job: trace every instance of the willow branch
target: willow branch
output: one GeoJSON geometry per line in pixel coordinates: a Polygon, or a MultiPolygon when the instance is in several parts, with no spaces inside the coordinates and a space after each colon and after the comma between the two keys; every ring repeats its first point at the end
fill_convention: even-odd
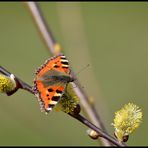
{"type": "MultiPolygon", "coordinates": [[[[76,119],[82,123],[86,126],[92,129],[98,133],[100,137],[102,137],[106,139],[112,143],[117,146],[126,146],[122,143],[120,143],[114,138],[109,135],[93,124],[86,119],[86,118],[79,114],[76,115],[68,114],[72,117],[76,119]]],[[[19,83],[19,86],[18,84],[16,90],[18,90],[20,88],[28,91],[28,92],[33,94],[34,95],[35,95],[33,91],[31,86],[26,83],[19,78],[15,76],[15,79],[16,83],[19,83]]],[[[9,77],[11,77],[9,76],[13,73],[11,73],[1,66],[0,67],[0,73],[1,73],[9,77]]],[[[11,95],[15,93],[16,91],[11,94],[11,95]]]]}
{"type": "Polygon", "coordinates": [[[25,2],[27,5],[34,21],[39,32],[45,44],[49,51],[53,54],[55,54],[55,46],[56,42],[54,37],[53,37],[52,33],[47,24],[44,17],[43,16],[41,11],[40,10],[39,5],[35,2],[25,2]]]}
{"type": "MultiPolygon", "coordinates": [[[[26,3],[34,21],[39,32],[41,36],[44,41],[45,44],[48,49],[52,54],[56,54],[55,45],[57,45],[57,43],[55,39],[52,34],[51,29],[50,31],[49,27],[46,22],[40,9],[38,4],[35,2],[26,2],[26,3]]],[[[80,83],[77,80],[77,87],[74,87],[74,90],[78,97],[81,98],[80,100],[83,107],[83,108],[90,119],[94,124],[102,129],[104,130],[102,131],[107,131],[98,113],[97,113],[95,108],[90,105],[89,99],[86,93],[82,88],[80,83]]],[[[110,146],[111,144],[107,141],[101,138],[100,139],[101,141],[104,146],[110,146]]],[[[72,70],[72,75],[75,79],[76,77],[73,71],[72,70]]],[[[72,83],[73,86],[76,86],[74,85],[76,84],[72,83]]]]}
{"type": "Polygon", "coordinates": [[[79,121],[84,124],[98,133],[100,137],[104,137],[102,138],[106,139],[115,145],[118,146],[122,147],[126,145],[124,143],[120,143],[114,138],[109,135],[96,126],[90,122],[85,118],[81,115],[79,114],[76,116],[69,114],[71,116],[79,121]]]}

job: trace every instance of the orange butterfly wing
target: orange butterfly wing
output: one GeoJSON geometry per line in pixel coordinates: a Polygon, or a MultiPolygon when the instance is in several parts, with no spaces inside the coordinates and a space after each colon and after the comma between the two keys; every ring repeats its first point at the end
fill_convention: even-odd
{"type": "Polygon", "coordinates": [[[63,54],[59,54],[59,55],[53,57],[46,61],[36,72],[36,76],[34,80],[34,87],[33,89],[35,93],[39,99],[41,107],[42,110],[43,108],[45,112],[49,112],[57,103],[61,97],[65,88],[65,85],[61,85],[55,86],[57,85],[51,85],[45,86],[42,81],[41,82],[38,78],[42,77],[43,75],[49,71],[54,69],[55,70],[59,72],[63,72],[69,74],[70,74],[70,71],[68,61],[64,55],[63,54]]]}

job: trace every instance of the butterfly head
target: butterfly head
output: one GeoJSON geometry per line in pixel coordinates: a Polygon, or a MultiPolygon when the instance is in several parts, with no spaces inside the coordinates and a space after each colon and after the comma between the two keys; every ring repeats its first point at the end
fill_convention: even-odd
{"type": "Polygon", "coordinates": [[[70,82],[74,82],[76,79],[72,77],[70,78],[70,82]]]}
{"type": "Polygon", "coordinates": [[[69,76],[68,80],[69,79],[68,83],[69,82],[73,82],[77,79],[73,78],[75,77],[69,76]]]}

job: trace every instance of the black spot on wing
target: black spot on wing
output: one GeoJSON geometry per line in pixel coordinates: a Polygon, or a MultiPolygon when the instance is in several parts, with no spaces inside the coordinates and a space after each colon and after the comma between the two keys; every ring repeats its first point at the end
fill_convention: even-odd
{"type": "Polygon", "coordinates": [[[54,65],[54,68],[59,68],[59,66],[58,65],[54,65]]]}
{"type": "Polygon", "coordinates": [[[70,68],[66,66],[62,66],[62,68],[64,68],[68,69],[70,68]]]}
{"type": "Polygon", "coordinates": [[[54,89],[50,88],[49,87],[48,92],[53,92],[53,90],[54,89]]]}
{"type": "Polygon", "coordinates": [[[56,92],[58,93],[62,93],[62,91],[57,89],[56,92]]]}
{"type": "Polygon", "coordinates": [[[60,96],[53,96],[52,99],[52,101],[58,101],[60,98],[60,96]]]}
{"type": "Polygon", "coordinates": [[[56,105],[52,104],[49,104],[48,107],[50,108],[52,108],[56,105]]]}
{"type": "Polygon", "coordinates": [[[61,63],[65,65],[69,65],[68,62],[64,61],[61,61],[61,63]]]}

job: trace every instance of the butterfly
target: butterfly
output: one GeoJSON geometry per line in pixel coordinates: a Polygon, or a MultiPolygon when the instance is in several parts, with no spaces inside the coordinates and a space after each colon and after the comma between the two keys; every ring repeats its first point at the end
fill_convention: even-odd
{"type": "Polygon", "coordinates": [[[51,111],[54,106],[58,103],[64,92],[66,88],[68,83],[74,81],[74,78],[70,75],[71,71],[69,65],[69,63],[64,54],[59,54],[57,55],[52,57],[48,60],[40,67],[37,69],[35,78],[34,79],[34,85],[33,90],[35,94],[39,100],[39,103],[41,107],[41,110],[43,110],[47,113],[51,111]]]}

